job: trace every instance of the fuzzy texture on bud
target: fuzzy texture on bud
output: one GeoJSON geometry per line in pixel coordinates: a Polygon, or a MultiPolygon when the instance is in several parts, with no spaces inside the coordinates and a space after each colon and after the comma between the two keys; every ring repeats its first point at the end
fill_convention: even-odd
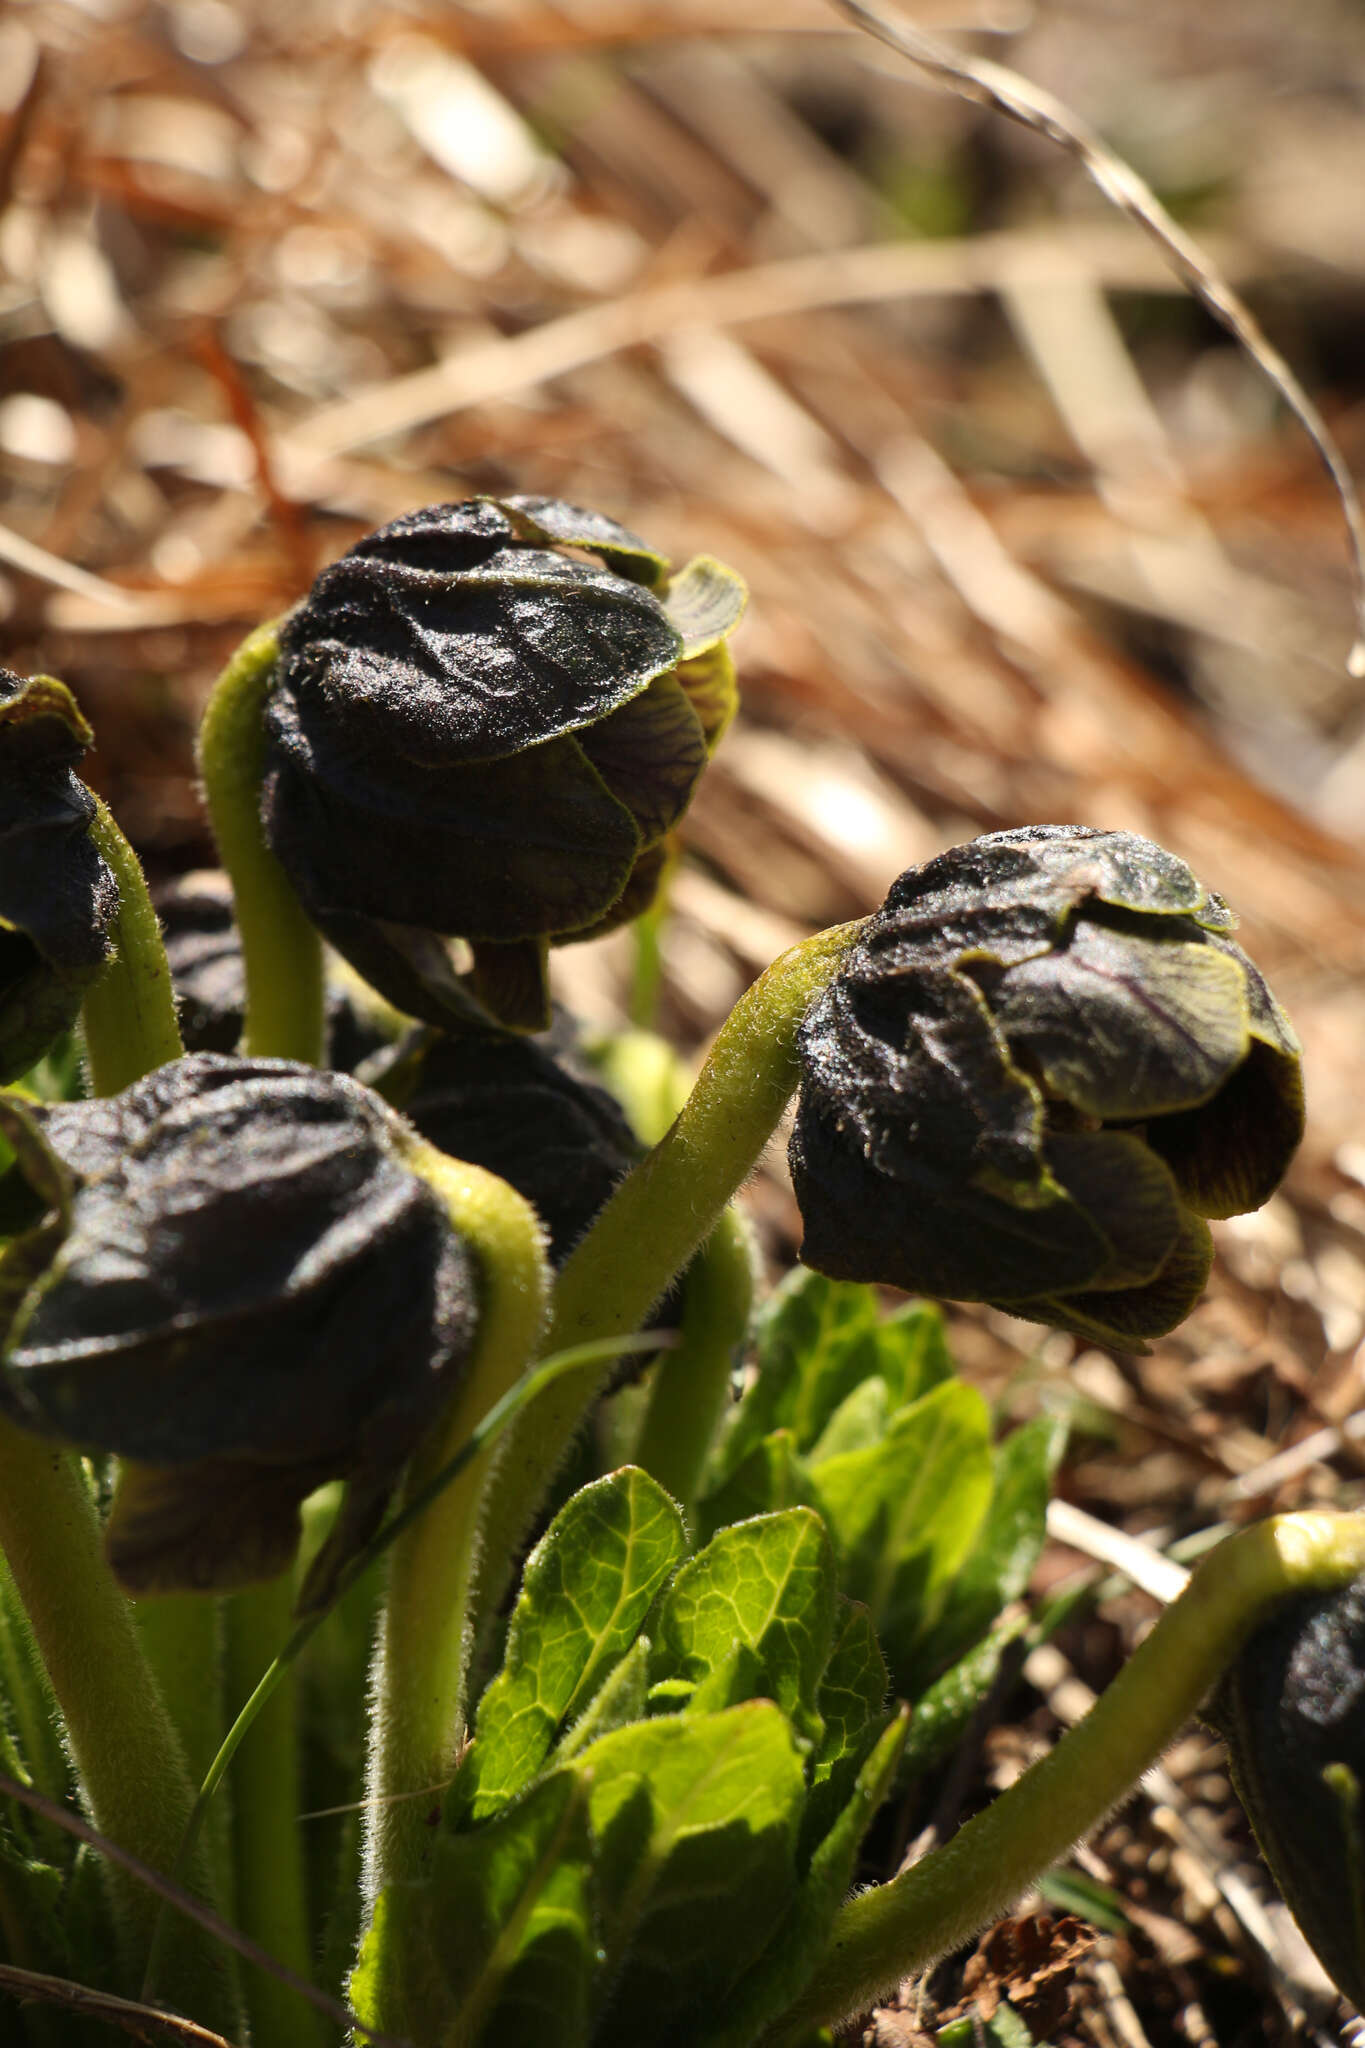
{"type": "Polygon", "coordinates": [[[74,772],[94,738],[67,687],[51,677],[22,678],[0,668],[0,1083],[18,1079],[77,1018],[85,993],[104,966],[119,898],[115,878],[91,838],[96,802],[74,772]]]}
{"type": "Polygon", "coordinates": [[[806,1231],[802,1260],[823,1273],[937,1296],[987,1301],[1121,1348],[1138,1349],[1186,1316],[1205,1283],[1212,1250],[1205,1219],[1257,1208],[1280,1182],[1303,1130],[1298,1042],[1258,970],[1230,937],[1234,916],[1175,856],[1134,834],[1039,826],[979,838],[901,876],[807,1016],[800,1037],[802,1093],[789,1157],[806,1231]]]}
{"type": "Polygon", "coordinates": [[[504,1025],[537,1030],[549,1022],[545,949],[609,930],[649,907],[664,865],[666,837],[681,816],[735,704],[734,672],[724,645],[744,606],[740,580],[704,557],[670,581],[662,557],[604,516],[548,499],[513,497],[441,505],[392,521],[325,570],[282,629],[278,675],[267,706],[267,768],[261,807],[267,837],[313,923],[396,1007],[440,1026],[475,1002],[504,1025]],[[441,941],[456,936],[472,946],[473,972],[457,984],[441,941]]]}
{"type": "Polygon", "coordinates": [[[199,1054],[157,1070],[117,1097],[43,1106],[0,1097],[0,1128],[18,1157],[0,1190],[13,1238],[0,1256],[0,1407],[23,1428],[127,1459],[108,1538],[115,1570],[134,1591],[242,1583],[280,1570],[296,1548],[298,1502],[324,1480],[342,1476],[377,1511],[418,1438],[449,1395],[474,1338],[476,1286],[471,1259],[433,1190],[403,1163],[407,1128],[379,1099],[351,1079],[288,1062],[199,1054]]]}

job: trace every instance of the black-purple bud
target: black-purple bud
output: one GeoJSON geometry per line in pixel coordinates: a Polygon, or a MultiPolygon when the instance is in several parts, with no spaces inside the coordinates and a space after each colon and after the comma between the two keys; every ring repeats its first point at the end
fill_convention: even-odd
{"type": "Polygon", "coordinates": [[[0,1255],[0,1406],[17,1424],[86,1449],[117,1453],[126,1463],[109,1530],[111,1563],[130,1590],[238,1584],[279,1571],[294,1553],[299,1502],[327,1478],[346,1477],[369,1502],[381,1503],[417,1440],[451,1392],[476,1332],[476,1289],[471,1258],[433,1190],[404,1163],[408,1129],[383,1102],[351,1078],[288,1062],[198,1054],[159,1069],[116,1097],[50,1106],[0,1096],[0,1128],[18,1156],[0,1191],[20,1229],[0,1255]]]}
{"type": "Polygon", "coordinates": [[[890,1284],[930,1296],[985,1300],[1126,1349],[1172,1328],[1190,1311],[1206,1280],[1212,1248],[1204,1219],[1258,1207],[1280,1182],[1303,1130],[1303,1102],[1297,1040],[1259,972],[1230,937],[1234,916],[1176,857],[1134,834],[1039,826],[982,837],[900,877],[808,1014],[801,1035],[802,1094],[789,1156],[805,1225],[804,1262],[833,1277],[890,1284]]]}
{"type": "Polygon", "coordinates": [[[0,1083],[17,1079],[76,1021],[85,993],[102,970],[109,953],[109,933],[118,909],[117,881],[91,838],[96,802],[74,772],[94,738],[67,687],[51,677],[22,678],[0,668],[0,1083]]]}
{"type": "Polygon", "coordinates": [[[262,812],[266,835],[312,921],[396,1007],[439,1025],[460,1014],[440,939],[461,938],[473,948],[467,990],[498,1022],[532,1030],[548,1024],[545,949],[607,931],[648,907],[662,871],[665,839],[682,814],[735,703],[734,671],[723,645],[744,604],[738,578],[703,558],[669,582],[664,561],[643,542],[600,515],[548,499],[513,497],[442,505],[408,515],[373,533],[324,571],[282,630],[277,680],[269,700],[262,812]]]}

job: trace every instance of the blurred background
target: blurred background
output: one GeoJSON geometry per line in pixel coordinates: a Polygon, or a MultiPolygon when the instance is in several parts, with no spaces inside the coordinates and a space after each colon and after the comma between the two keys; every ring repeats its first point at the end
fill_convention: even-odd
{"type": "MultiPolygon", "coordinates": [[[[91,772],[158,878],[211,859],[192,774],[192,732],[213,676],[237,640],[362,532],[416,505],[492,489],[549,493],[603,509],[682,560],[705,549],[744,572],[753,604],[736,644],[746,703],[691,811],[663,949],[662,1026],[691,1051],[772,955],[805,932],[873,908],[897,871],[975,833],[1025,821],[1123,826],[1167,842],[1228,898],[1305,1039],[1312,1128],[1289,1189],[1258,1216],[1217,1227],[1221,1260],[1205,1304],[1147,1359],[1121,1361],[989,1311],[954,1318],[961,1357],[1006,1404],[1067,1404],[1079,1430],[1065,1492],[1117,1530],[1155,1544],[1276,1507],[1363,1500],[1365,1342],[1365,702],[1346,670],[1352,603],[1342,519],[1316,454],[1260,375],[1134,227],[1050,143],[934,86],[816,0],[178,0],[7,0],[0,19],[0,661],[68,679],[98,732],[91,772]]],[[[916,0],[909,17],[1056,93],[1138,170],[1235,283],[1316,398],[1355,471],[1365,456],[1365,8],[1340,0],[916,0]]],[[[1253,1863],[1211,1742],[1193,1736],[1144,1805],[1081,1855],[1074,1873],[1110,1940],[1060,2041],[1221,2044],[1344,2036],[1253,1863]]],[[[980,1783],[1010,1775],[1153,1612],[1145,1595],[1104,1600],[974,1756],[980,1783]]],[[[632,966],[628,939],[559,953],[562,995],[598,1022],[621,1021],[632,966]]],[[[750,1193],[770,1252],[788,1255],[798,1230],[779,1160],[750,1193]]],[[[868,2039],[915,2041],[910,2015],[886,2012],[868,2039]]],[[[1064,1580],[1081,1561],[1059,1542],[1044,1575],[1064,1580]]]]}

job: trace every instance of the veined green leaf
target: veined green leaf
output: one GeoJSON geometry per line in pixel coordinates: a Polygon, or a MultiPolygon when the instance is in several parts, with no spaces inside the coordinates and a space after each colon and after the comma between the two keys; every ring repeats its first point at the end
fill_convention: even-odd
{"type": "Polygon", "coordinates": [[[503,1668],[484,1694],[478,1710],[473,1749],[452,1790],[448,1814],[456,1826],[477,1823],[496,1813],[542,1769],[561,1730],[588,1706],[613,1668],[632,1646],[653,1598],[688,1548],[679,1511],[657,1483],[639,1469],[625,1468],[585,1487],[571,1497],[531,1555],[509,1628],[503,1668]]]}
{"type": "Polygon", "coordinates": [[[726,2001],[725,2009],[698,2038],[694,2048],[749,2048],[768,2024],[779,2017],[804,1988],[825,1947],[833,1921],[853,1881],[859,1849],[870,1822],[892,1786],[909,1719],[904,1710],[881,1735],[852,1784],[849,1795],[816,1848],[793,1909],[776,1930],[765,1951],[726,2001]]]}
{"type": "Polygon", "coordinates": [[[782,1428],[757,1441],[725,1482],[701,1501],[697,1511],[699,1537],[706,1542],[722,1528],[757,1515],[809,1503],[811,1488],[805,1461],[797,1453],[792,1432],[782,1428]]]}
{"type": "Polygon", "coordinates": [[[986,1631],[1006,1605],[1024,1593],[1045,1541],[1047,1505],[1055,1472],[1066,1445],[1067,1424],[1056,1416],[1041,1416],[1017,1429],[995,1450],[993,1489],[989,1506],[976,1541],[954,1583],[950,1599],[924,1651],[926,1669],[942,1669],[963,1655],[986,1631]]]}
{"type": "Polygon", "coordinates": [[[992,1468],[988,1409],[978,1391],[954,1381],[945,1382],[899,1413],[881,1444],[825,1461],[815,1476],[818,1501],[824,1510],[839,1554],[842,1589],[867,1604],[898,1688],[914,1696],[926,1646],[941,1615],[954,1578],[975,1543],[991,1496],[992,1468]]]}
{"type": "Polygon", "coordinates": [[[593,2048],[637,2048],[640,2041],[676,2048],[695,2042],[702,2019],[721,2009],[732,1987],[791,1909],[797,1892],[796,1839],[804,1786],[798,1747],[784,1715],[769,1701],[752,1701],[715,1715],[674,1715],[618,1730],[586,1749],[571,1768],[590,1777],[588,1807],[596,1855],[607,1993],[591,2032],[593,2048]]]}
{"type": "Polygon", "coordinates": [[[430,1891],[430,1935],[455,2001],[455,2014],[442,2036],[440,2048],[475,2048],[519,2041],[536,2042],[539,2048],[578,2048],[586,2039],[591,1986],[598,1968],[592,1899],[593,1879],[588,1817],[591,1776],[557,1771],[490,1824],[466,1835],[443,1835],[436,1847],[430,1891]]]}
{"type": "Polygon", "coordinates": [[[885,1723],[889,1678],[867,1608],[841,1598],[832,1649],[820,1686],[817,1703],[825,1731],[810,1770],[810,1787],[802,1829],[802,1849],[808,1853],[833,1823],[833,1817],[847,1800],[858,1773],[885,1723]]]}
{"type": "Polygon", "coordinates": [[[736,1643],[754,1654],[755,1682],[782,1708],[803,1735],[817,1740],[821,1724],[813,1702],[831,1649],[836,1591],[834,1559],[824,1522],[809,1508],[797,1507],[725,1528],[677,1574],[660,1608],[655,1633],[654,1677],[686,1677],[699,1684],[732,1656],[736,1643]]]}

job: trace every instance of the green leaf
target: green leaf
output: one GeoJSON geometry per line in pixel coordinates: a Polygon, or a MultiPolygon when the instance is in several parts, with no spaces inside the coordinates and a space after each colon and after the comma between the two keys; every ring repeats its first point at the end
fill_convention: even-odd
{"type": "Polygon", "coordinates": [[[538,1774],[563,1728],[588,1706],[612,1669],[631,1647],[655,1595],[688,1548],[677,1506],[645,1472],[627,1467],[581,1489],[571,1497],[531,1555],[509,1628],[503,1668],[485,1692],[478,1711],[473,1749],[452,1790],[449,1813],[455,1826],[476,1823],[494,1814],[538,1774]]]}
{"type": "MultiPolygon", "coordinates": [[[[796,1449],[804,1454],[820,1443],[822,1456],[855,1446],[821,1440],[846,1401],[876,1379],[885,1383],[888,1413],[913,1402],[954,1374],[941,1313],[929,1304],[915,1303],[883,1319],[876,1290],[858,1283],[833,1281],[805,1268],[798,1268],[774,1292],[756,1327],[757,1378],[744,1398],[713,1466],[713,1490],[726,1483],[760,1442],[781,1427],[791,1430],[796,1449]]],[[[869,1412],[855,1407],[840,1423],[841,1430],[869,1412]]],[[[861,1398],[872,1405],[881,1397],[864,1393],[861,1398]]]]}
{"type": "Polygon", "coordinates": [[[555,1763],[565,1762],[590,1743],[616,1728],[647,1718],[649,1710],[649,1690],[648,1669],[652,1646],[648,1637],[641,1635],[607,1677],[592,1701],[556,1746],[555,1763]]]}
{"type": "Polygon", "coordinates": [[[843,1398],[875,1368],[878,1303],[873,1289],[857,1284],[832,1282],[804,1268],[797,1268],[774,1292],[759,1319],[756,1334],[758,1374],[741,1404],[718,1461],[716,1482],[728,1478],[759,1441],[779,1427],[791,1428],[798,1449],[804,1451],[814,1442],[843,1398]]]}
{"type": "Polygon", "coordinates": [[[983,2042],[990,2048],[1033,2048],[1034,2038],[1029,2026],[1007,2001],[1003,1999],[989,2021],[985,2021],[975,2010],[939,2029],[936,2038],[940,2048],[980,2048],[983,2042]]]}
{"type": "Polygon", "coordinates": [[[800,1506],[723,1529],[675,1578],[658,1612],[653,1669],[656,1678],[686,1678],[699,1685],[734,1655],[735,1644],[754,1654],[753,1681],[782,1708],[802,1734],[815,1739],[821,1728],[815,1698],[830,1651],[836,1594],[834,1557],[824,1523],[811,1509],[800,1506]]]}
{"type": "Polygon", "coordinates": [[[572,1769],[589,1777],[589,1817],[597,1851],[601,1940],[610,1995],[590,2034],[595,2048],[681,2047],[696,2041],[702,2016],[711,2016],[790,1910],[797,1892],[795,1845],[804,1788],[799,1752],[790,1727],[775,1704],[755,1700],[719,1714],[670,1716],[609,1734],[583,1752],[572,1769]]]}
{"type": "Polygon", "coordinates": [[[454,1997],[458,2018],[443,2036],[444,2048],[477,2048],[477,2044],[535,2041],[539,2048],[573,2048],[585,2041],[591,1986],[597,1970],[591,1848],[588,1826],[590,1776],[556,1772],[495,1821],[469,1835],[443,1835],[436,1846],[429,1902],[431,1942],[454,1997]]]}
{"type": "Polygon", "coordinates": [[[1005,1606],[1024,1594],[1045,1541],[1047,1506],[1054,1476],[1066,1445],[1066,1423],[1048,1414],[1023,1425],[996,1448],[992,1497],[978,1538],[954,1583],[949,1603],[924,1652],[928,1665],[941,1669],[955,1661],[985,1633],[1005,1606]]]}
{"type": "Polygon", "coordinates": [[[878,1369],[892,1391],[894,1406],[907,1405],[954,1376],[955,1368],[947,1339],[946,1324],[941,1310],[929,1303],[911,1302],[882,1321],[877,1332],[878,1369]]]}
{"type": "Polygon", "coordinates": [[[694,2048],[745,2048],[801,1994],[826,1946],[834,1918],[846,1897],[854,1876],[860,1847],[870,1823],[893,1785],[909,1718],[904,1709],[878,1740],[850,1788],[850,1794],[815,1851],[793,1911],[782,1923],[764,1953],[726,2001],[725,2010],[699,2038],[694,2048]]]}
{"type": "Polygon", "coordinates": [[[817,1494],[838,1549],[842,1590],[867,1604],[898,1689],[912,1696],[923,1684],[924,1650],[949,1597],[953,1581],[977,1539],[992,1491],[992,1463],[987,1406],[977,1390],[948,1381],[899,1413],[881,1444],[825,1461],[816,1478],[817,1494]]]}
{"type": "Polygon", "coordinates": [[[810,1771],[810,1786],[801,1840],[807,1850],[820,1839],[847,1798],[869,1751],[885,1723],[889,1678],[867,1608],[841,1599],[834,1641],[818,1694],[818,1707],[825,1731],[810,1771]]]}
{"type": "Polygon", "coordinates": [[[722,1528],[758,1515],[810,1502],[811,1488],[807,1467],[797,1452],[791,1430],[781,1429],[758,1441],[726,1481],[705,1497],[697,1508],[698,1534],[705,1542],[722,1528]]]}
{"type": "Polygon", "coordinates": [[[994,1686],[1005,1650],[1021,1635],[1026,1624],[1022,1616],[1007,1621],[987,1635],[915,1700],[913,1719],[901,1766],[901,1783],[907,1786],[943,1761],[960,1743],[971,1719],[994,1686]]]}
{"type": "Polygon", "coordinates": [[[814,1470],[827,1459],[872,1446],[883,1439],[896,1403],[886,1381],[874,1373],[853,1389],[838,1406],[809,1454],[809,1465],[814,1470]]]}
{"type": "Polygon", "coordinates": [[[1112,1888],[1080,1871],[1060,1866],[1037,1879],[1037,1889],[1046,1902],[1063,1912],[1077,1915],[1103,1931],[1120,1936],[1130,1933],[1132,1925],[1125,1911],[1122,1896],[1112,1888]]]}

